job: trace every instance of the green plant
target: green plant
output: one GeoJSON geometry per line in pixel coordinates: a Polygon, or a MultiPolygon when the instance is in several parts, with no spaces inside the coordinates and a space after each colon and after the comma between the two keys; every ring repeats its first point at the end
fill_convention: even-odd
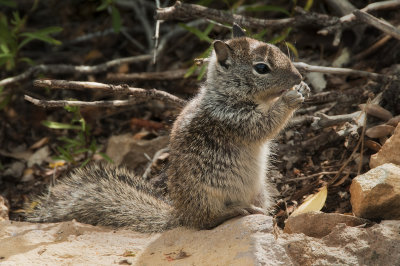
{"type": "MultiPolygon", "coordinates": [[[[214,27],[214,23],[209,23],[205,30],[203,31],[200,30],[194,27],[189,26],[183,23],[180,23],[179,25],[190,32],[197,36],[200,40],[208,42],[211,45],[197,58],[205,58],[209,56],[212,50],[212,44],[213,40],[208,36],[214,27]]],[[[186,78],[194,74],[199,67],[200,69],[197,78],[199,80],[201,80],[204,75],[205,74],[207,69],[205,63],[200,66],[198,66],[195,62],[188,70],[185,74],[184,78],[186,78]]]]}
{"type": "MultiPolygon", "coordinates": [[[[49,27],[35,31],[25,31],[25,25],[28,18],[28,14],[21,18],[18,11],[14,11],[11,18],[7,17],[5,14],[0,12],[0,67],[5,65],[6,70],[9,71],[15,68],[17,62],[25,61],[32,64],[32,60],[26,57],[18,58],[19,52],[24,46],[33,41],[37,40],[54,45],[59,45],[62,43],[49,35],[62,31],[62,28],[58,27],[49,27]]],[[[0,4],[14,7],[14,5],[10,5],[11,2],[2,0],[0,4]]]]}
{"type": "Polygon", "coordinates": [[[110,9],[112,21],[112,25],[115,32],[118,33],[119,33],[120,30],[122,25],[122,21],[121,16],[119,11],[116,7],[115,4],[115,0],[101,0],[101,4],[97,7],[96,11],[103,11],[107,9],[110,9]]]}
{"type": "Polygon", "coordinates": [[[42,124],[48,128],[69,130],[74,132],[74,136],[70,138],[65,136],[60,137],[57,139],[63,143],[61,146],[57,146],[56,148],[59,154],[55,159],[63,160],[73,164],[77,164],[79,160],[83,157],[83,161],[80,166],[84,166],[92,159],[95,154],[98,154],[111,163],[113,161],[105,154],[99,151],[100,148],[97,144],[95,138],[91,135],[91,131],[90,127],[82,116],[80,112],[80,107],[68,106],[64,108],[73,114],[73,117],[70,123],[62,123],[51,121],[43,121],[42,124]]]}

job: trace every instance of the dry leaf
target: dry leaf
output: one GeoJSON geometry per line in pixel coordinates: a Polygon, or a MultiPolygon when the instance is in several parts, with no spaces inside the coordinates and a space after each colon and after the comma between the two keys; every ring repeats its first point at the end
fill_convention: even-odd
{"type": "Polygon", "coordinates": [[[320,211],[323,207],[325,203],[327,196],[327,186],[324,186],[320,191],[307,199],[290,215],[292,216],[313,211],[320,211]]]}
{"type": "Polygon", "coordinates": [[[379,143],[372,140],[366,140],[364,144],[367,147],[376,152],[378,152],[381,148],[382,147],[379,143]]]}
{"type": "Polygon", "coordinates": [[[61,161],[57,161],[53,163],[49,163],[49,167],[53,169],[59,167],[64,166],[66,163],[66,161],[59,160],[61,161]]]}
{"type": "Polygon", "coordinates": [[[387,136],[393,134],[395,127],[388,125],[377,125],[366,130],[365,134],[369,137],[372,138],[379,138],[387,136]]]}
{"type": "Polygon", "coordinates": [[[396,116],[390,119],[386,124],[396,127],[398,124],[399,122],[400,124],[400,115],[399,115],[397,116],[396,116]]]}
{"type": "Polygon", "coordinates": [[[47,137],[43,137],[43,138],[33,144],[30,148],[30,149],[34,150],[32,149],[37,149],[41,147],[49,141],[49,138],[47,137]]]}
{"type": "Polygon", "coordinates": [[[393,117],[392,113],[387,110],[379,105],[377,104],[367,104],[369,105],[364,104],[360,104],[359,106],[361,110],[363,110],[368,114],[375,117],[379,118],[385,121],[387,121],[393,117]]]}

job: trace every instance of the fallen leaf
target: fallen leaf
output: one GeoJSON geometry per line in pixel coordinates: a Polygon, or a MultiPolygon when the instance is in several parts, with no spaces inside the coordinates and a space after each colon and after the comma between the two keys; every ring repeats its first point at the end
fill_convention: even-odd
{"type": "Polygon", "coordinates": [[[365,134],[369,137],[372,138],[379,138],[387,136],[393,134],[395,127],[388,125],[377,125],[366,130],[365,134]]]}
{"type": "Polygon", "coordinates": [[[386,124],[396,127],[398,124],[399,122],[400,124],[400,115],[399,115],[397,116],[396,116],[390,119],[386,124]]]}
{"type": "Polygon", "coordinates": [[[381,148],[382,147],[379,143],[372,140],[366,140],[364,144],[367,147],[376,152],[378,152],[381,148]]]}
{"type": "Polygon", "coordinates": [[[37,149],[41,147],[49,141],[49,138],[47,137],[43,137],[43,138],[33,144],[30,148],[31,149],[37,149]]]}
{"type": "Polygon", "coordinates": [[[306,199],[291,215],[292,216],[313,211],[320,211],[323,207],[325,203],[327,196],[327,186],[324,186],[319,192],[306,199]]]}
{"type": "Polygon", "coordinates": [[[385,121],[387,121],[393,117],[392,113],[387,110],[379,105],[377,104],[360,104],[359,106],[361,110],[363,110],[368,114],[375,117],[379,118],[385,121]]]}
{"type": "Polygon", "coordinates": [[[53,163],[49,163],[49,167],[53,169],[59,167],[64,166],[66,163],[66,161],[60,160],[58,161],[57,161],[53,163]]]}

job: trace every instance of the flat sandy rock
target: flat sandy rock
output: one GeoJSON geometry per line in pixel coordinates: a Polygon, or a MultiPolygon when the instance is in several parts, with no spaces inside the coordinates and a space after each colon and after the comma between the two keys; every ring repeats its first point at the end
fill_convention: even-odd
{"type": "Polygon", "coordinates": [[[353,179],[350,187],[351,201],[353,212],[356,216],[371,219],[400,219],[400,166],[390,163],[386,163],[375,168],[353,179]]]}
{"type": "Polygon", "coordinates": [[[393,265],[400,260],[400,221],[389,221],[366,228],[351,227],[341,223],[337,224],[328,235],[321,238],[310,237],[303,234],[287,234],[274,230],[272,218],[264,215],[252,215],[231,220],[212,230],[197,231],[179,228],[160,234],[142,234],[124,230],[114,230],[72,222],[48,224],[36,224],[6,221],[0,222],[0,265],[152,265],[315,265],[393,265]]]}
{"type": "Polygon", "coordinates": [[[392,136],[387,140],[378,153],[371,156],[370,161],[370,167],[373,168],[386,163],[392,163],[400,165],[400,124],[398,124],[392,136]]]}

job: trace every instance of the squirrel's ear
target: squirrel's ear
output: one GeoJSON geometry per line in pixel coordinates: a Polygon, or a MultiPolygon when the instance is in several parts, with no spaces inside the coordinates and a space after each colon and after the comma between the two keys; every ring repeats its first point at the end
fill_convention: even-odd
{"type": "Polygon", "coordinates": [[[246,36],[245,31],[236,23],[234,23],[232,29],[233,38],[244,37],[246,36]]]}
{"type": "Polygon", "coordinates": [[[221,66],[225,67],[226,69],[229,67],[228,62],[228,60],[230,57],[231,52],[230,51],[231,48],[225,42],[218,40],[217,40],[213,42],[213,46],[216,54],[217,60],[221,66]]]}

